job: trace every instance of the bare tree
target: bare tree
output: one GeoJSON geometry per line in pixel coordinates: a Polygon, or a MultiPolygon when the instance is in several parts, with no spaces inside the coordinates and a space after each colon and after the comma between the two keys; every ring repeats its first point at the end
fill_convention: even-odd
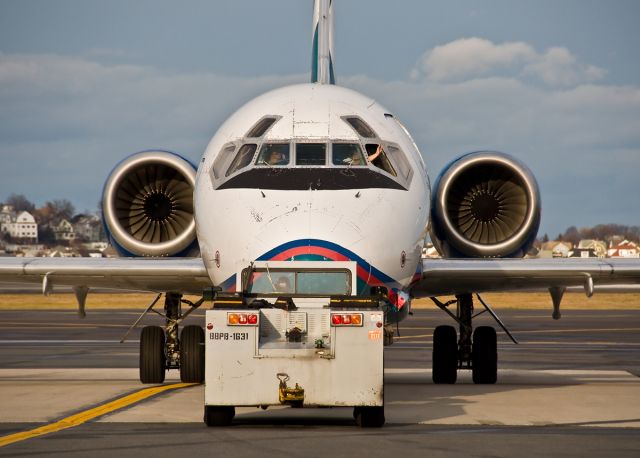
{"type": "Polygon", "coordinates": [[[69,200],[65,199],[53,200],[53,206],[55,210],[56,218],[65,219],[70,220],[75,213],[75,208],[73,204],[69,200]]]}
{"type": "Polygon", "coordinates": [[[27,211],[31,213],[35,210],[35,205],[30,201],[23,195],[14,193],[9,196],[6,201],[5,204],[13,206],[13,207],[16,212],[27,211]]]}
{"type": "Polygon", "coordinates": [[[581,238],[580,234],[578,230],[575,226],[570,226],[565,232],[563,236],[562,240],[571,242],[573,245],[577,245],[581,238]]]}

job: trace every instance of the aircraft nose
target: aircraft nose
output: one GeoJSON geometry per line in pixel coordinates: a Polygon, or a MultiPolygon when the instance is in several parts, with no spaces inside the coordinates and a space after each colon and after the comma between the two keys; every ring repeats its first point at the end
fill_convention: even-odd
{"type": "Polygon", "coordinates": [[[360,213],[346,212],[338,206],[339,201],[320,203],[309,200],[305,201],[301,200],[292,205],[276,206],[269,212],[263,212],[260,216],[264,223],[261,229],[256,235],[256,239],[266,245],[274,246],[294,240],[304,239],[323,240],[345,246],[354,246],[366,239],[365,228],[360,213]]]}

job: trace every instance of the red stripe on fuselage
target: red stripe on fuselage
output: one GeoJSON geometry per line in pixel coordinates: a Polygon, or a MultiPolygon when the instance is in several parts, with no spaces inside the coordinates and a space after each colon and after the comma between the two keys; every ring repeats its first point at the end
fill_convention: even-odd
{"type": "MultiPolygon", "coordinates": [[[[282,261],[289,260],[297,256],[308,254],[318,255],[336,261],[351,261],[351,259],[336,251],[321,247],[315,246],[301,246],[299,247],[291,248],[280,253],[273,257],[271,260],[278,261],[282,261]]],[[[370,274],[370,272],[358,264],[357,267],[357,276],[368,284],[373,285],[377,285],[384,284],[378,278],[370,274]]]]}
{"type": "Polygon", "coordinates": [[[273,257],[272,260],[277,261],[288,260],[296,256],[307,254],[320,255],[335,261],[349,261],[350,259],[343,255],[335,251],[326,248],[315,246],[301,246],[299,247],[291,248],[280,253],[273,257]]]}

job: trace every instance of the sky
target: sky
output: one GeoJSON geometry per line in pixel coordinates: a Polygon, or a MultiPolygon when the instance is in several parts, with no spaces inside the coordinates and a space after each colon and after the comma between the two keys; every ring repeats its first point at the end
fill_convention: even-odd
{"type": "MultiPolygon", "coordinates": [[[[401,119],[416,140],[433,180],[448,162],[469,151],[494,150],[511,153],[529,165],[541,188],[542,218],[540,234],[556,235],[572,225],[580,227],[604,223],[640,225],[640,27],[640,2],[577,0],[394,1],[335,0],[335,64],[337,83],[371,96],[401,119]]],[[[118,161],[137,151],[158,148],[179,152],[197,163],[217,127],[242,104],[269,89],[310,80],[312,0],[243,1],[151,0],[0,0],[0,202],[12,193],[24,194],[38,205],[53,199],[69,199],[79,211],[96,209],[105,179],[118,161]]]]}

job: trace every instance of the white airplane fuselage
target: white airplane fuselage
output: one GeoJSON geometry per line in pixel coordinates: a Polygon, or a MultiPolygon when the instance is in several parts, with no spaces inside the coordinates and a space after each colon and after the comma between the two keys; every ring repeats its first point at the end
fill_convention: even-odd
{"type": "Polygon", "coordinates": [[[354,91],[333,85],[302,84],[273,90],[245,104],[222,125],[210,142],[198,167],[194,196],[197,236],[204,262],[212,282],[228,291],[237,290],[236,273],[256,260],[349,260],[358,262],[358,294],[369,294],[371,286],[380,285],[405,291],[421,266],[420,259],[429,216],[430,192],[426,168],[419,151],[406,130],[389,112],[373,100],[354,91]],[[392,169],[383,170],[372,163],[359,166],[336,162],[337,144],[359,145],[364,150],[374,142],[380,144],[391,158],[392,169]],[[264,144],[289,144],[290,158],[286,166],[271,166],[261,161],[259,153],[264,144]],[[302,165],[302,144],[327,145],[325,165],[302,165]],[[250,162],[244,167],[231,172],[233,159],[243,145],[255,145],[250,162]],[[248,132],[265,116],[277,119],[260,138],[247,138],[248,132]],[[346,117],[357,117],[371,129],[364,136],[346,121],[346,117]],[[369,138],[372,130],[376,138],[369,138]]]}

